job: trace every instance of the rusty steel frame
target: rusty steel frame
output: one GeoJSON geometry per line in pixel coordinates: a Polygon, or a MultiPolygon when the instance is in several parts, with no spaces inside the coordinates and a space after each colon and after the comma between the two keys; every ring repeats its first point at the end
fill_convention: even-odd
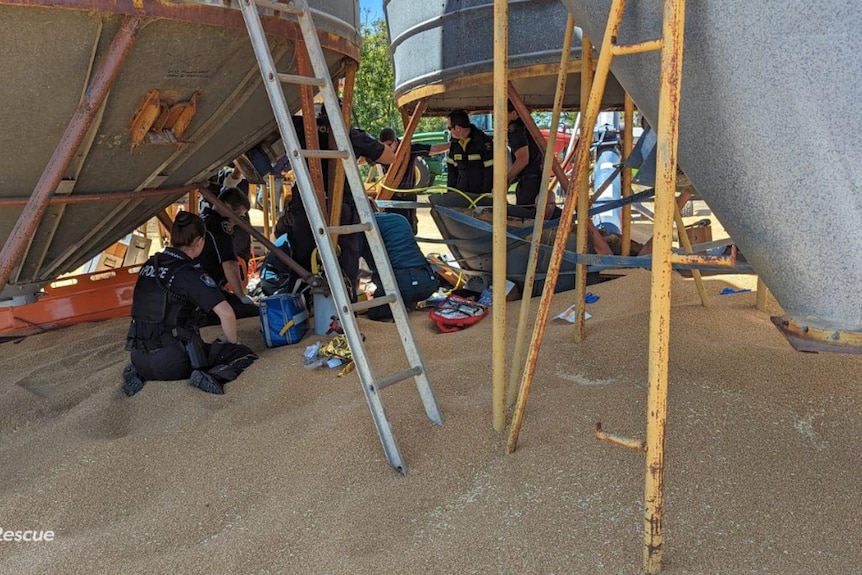
{"type": "MultiPolygon", "coordinates": [[[[535,217],[532,238],[520,308],[506,398],[507,405],[512,406],[516,398],[522,370],[525,338],[538,260],[540,241],[544,224],[544,217],[535,217]]],[[[540,214],[538,206],[546,206],[549,189],[550,171],[558,165],[555,153],[548,154],[547,150],[554,150],[567,80],[567,68],[574,36],[575,21],[573,16],[568,14],[561,56],[560,69],[555,90],[555,96],[549,131],[549,138],[546,146],[543,150],[543,168],[539,188],[540,192],[536,202],[536,215],[540,214]]],[[[511,82],[509,84],[510,96],[520,116],[525,122],[529,120],[534,125],[528,112],[525,119],[523,111],[518,108],[515,89],[511,82]]],[[[563,172],[561,182],[568,183],[563,172]]],[[[533,136],[537,143],[543,139],[533,136]]]]}
{"type": "MultiPolygon", "coordinates": [[[[680,245],[687,253],[682,255],[693,255],[691,241],[687,233],[684,221],[683,221],[680,209],[675,200],[673,208],[673,218],[676,225],[680,245]]],[[[705,288],[700,270],[695,269],[691,271],[695,284],[696,288],[702,303],[703,307],[709,307],[709,298],[705,288]]]]}
{"type": "MultiPolygon", "coordinates": [[[[577,192],[577,214],[586,214],[589,208],[589,151],[585,150],[592,146],[582,146],[585,151],[578,150],[573,159],[575,163],[575,173],[573,179],[577,192]]],[[[575,297],[576,305],[574,338],[577,343],[585,339],[585,318],[586,306],[585,299],[588,268],[583,264],[577,264],[575,271],[575,297]]],[[[601,100],[608,72],[601,78],[602,86],[594,103],[595,115],[591,116],[584,113],[581,118],[581,141],[591,141],[593,131],[601,104],[601,100]]],[[[592,93],[594,78],[589,74],[581,74],[581,111],[589,111],[590,103],[593,99],[592,93]]],[[[576,253],[585,254],[588,250],[588,226],[586,222],[587,215],[579,223],[576,233],[576,253]]],[[[582,35],[582,56],[586,66],[592,68],[593,58],[593,44],[587,36],[582,35]]],[[[597,66],[596,79],[600,78],[598,69],[601,65],[601,59],[597,66]]],[[[610,57],[608,57],[607,66],[609,72],[610,57]]],[[[565,247],[565,241],[561,246],[565,247]]]]}
{"type": "MultiPolygon", "coordinates": [[[[862,331],[854,331],[816,328],[812,326],[802,325],[791,319],[774,315],[771,320],[794,348],[799,351],[816,352],[828,352],[858,354],[862,354],[862,331]]],[[[768,294],[768,290],[764,290],[764,294],[768,294]]]]}
{"type": "MultiPolygon", "coordinates": [[[[314,103],[314,94],[311,86],[303,84],[299,87],[301,98],[301,106],[304,132],[305,136],[305,146],[307,150],[320,150],[317,122],[314,103]]],[[[311,180],[325,221],[330,219],[330,210],[327,202],[322,167],[322,159],[315,157],[306,158],[311,180]]],[[[301,40],[297,40],[295,50],[297,73],[302,76],[312,76],[311,62],[307,50],[301,40]]]]}
{"type": "MultiPolygon", "coordinates": [[[[626,165],[633,149],[633,139],[634,103],[627,92],[625,96],[624,110],[623,152],[621,156],[621,196],[626,199],[632,195],[632,169],[626,165]]],[[[621,246],[629,246],[631,241],[632,221],[631,216],[632,208],[630,204],[626,204],[622,209],[621,214],[621,246]]]]}
{"type": "Polygon", "coordinates": [[[126,15],[102,62],[94,74],[84,97],[77,108],[36,186],[0,253],[0,292],[4,290],[14,268],[18,266],[33,236],[36,232],[52,197],[96,117],[137,38],[138,33],[147,21],[143,17],[126,15]]]}
{"type": "Polygon", "coordinates": [[[767,309],[767,302],[769,294],[769,289],[759,275],[758,275],[756,289],[756,302],[755,306],[758,311],[766,313],[767,309]]]}
{"type": "Polygon", "coordinates": [[[408,120],[405,124],[405,130],[395,154],[395,160],[389,168],[384,178],[376,198],[382,200],[387,200],[391,198],[397,185],[405,177],[411,152],[411,144],[413,135],[418,126],[418,124],[427,107],[427,103],[423,100],[418,102],[408,120]]]}
{"type": "MultiPolygon", "coordinates": [[[[65,211],[65,205],[54,210],[48,208],[42,217],[43,222],[50,222],[45,227],[41,241],[41,250],[37,246],[38,257],[32,258],[35,243],[31,242],[21,257],[21,264],[18,268],[14,279],[10,276],[9,281],[19,285],[24,277],[34,284],[37,280],[38,272],[43,264],[50,248],[65,211]],[[24,268],[29,259],[38,260],[31,264],[32,271],[28,278],[24,274],[29,272],[24,268]]],[[[72,194],[75,188],[79,176],[96,138],[107,104],[107,97],[95,116],[90,129],[82,141],[74,158],[57,188],[54,192],[54,196],[72,194]]],[[[86,97],[88,85],[98,56],[98,48],[104,28],[104,22],[100,18],[94,36],[88,69],[81,87],[81,94],[79,102],[86,97]]]]}
{"type": "MultiPolygon", "coordinates": [[[[60,196],[55,195],[48,199],[48,205],[61,205],[132,200],[173,195],[191,194],[206,183],[196,183],[188,185],[172,188],[146,189],[138,191],[110,192],[91,194],[66,195],[60,196]]],[[[17,198],[0,198],[0,207],[14,207],[26,205],[30,198],[19,197],[17,198]]]]}
{"type": "MultiPolygon", "coordinates": [[[[330,163],[328,189],[332,190],[330,197],[332,208],[330,219],[330,225],[335,226],[340,225],[341,212],[344,194],[345,172],[343,162],[338,160],[328,160],[330,163]]],[[[355,86],[355,78],[358,65],[354,62],[350,62],[345,66],[343,84],[344,88],[341,103],[341,111],[343,124],[349,128],[352,124],[350,120],[352,115],[355,86]]],[[[329,147],[334,149],[334,136],[330,130],[330,138],[329,147]]],[[[337,242],[337,238],[333,236],[333,242],[337,242]]]]}
{"type": "MultiPolygon", "coordinates": [[[[612,0],[595,74],[582,122],[583,132],[595,125],[614,53],[627,54],[661,48],[661,62],[657,142],[657,169],[650,299],[650,327],[646,441],[646,475],[644,489],[644,534],[643,567],[648,574],[661,572],[664,458],[666,424],[671,281],[673,257],[671,251],[675,201],[676,171],[685,9],[685,0],[663,0],[662,38],[624,47],[615,46],[627,0],[612,0]]],[[[563,226],[556,236],[541,299],[507,446],[509,454],[515,450],[532,381],[569,230],[563,226]]],[[[587,214],[588,191],[585,186],[589,167],[589,146],[579,146],[574,181],[580,184],[577,200],[579,214],[587,214]]],[[[577,285],[578,319],[583,320],[585,270],[579,264],[577,285]]],[[[597,437],[631,447],[640,446],[638,442],[603,432],[598,426],[597,437]]],[[[563,208],[562,221],[571,220],[575,206],[574,194],[568,194],[563,208]]],[[[586,225],[578,225],[578,253],[585,247],[586,225]]],[[[585,40],[582,55],[585,63],[592,49],[585,40]]],[[[582,339],[582,331],[576,325],[576,339],[582,339]]]]}
{"type": "MultiPolygon", "coordinates": [[[[270,223],[270,199],[268,187],[264,184],[262,184],[263,188],[262,199],[263,233],[265,237],[270,238],[271,236],[270,232],[271,228],[270,223]]],[[[259,186],[256,184],[250,184],[250,194],[256,198],[258,193],[259,186]]]]}
{"type": "Polygon", "coordinates": [[[493,153],[493,191],[492,283],[496,288],[492,294],[493,345],[492,362],[492,397],[493,429],[498,432],[504,432],[506,424],[506,384],[505,380],[506,358],[506,296],[507,206],[507,163],[501,160],[508,157],[507,145],[508,111],[507,101],[508,67],[508,0],[494,0],[494,57],[493,80],[493,126],[494,130],[493,153]]]}
{"type": "Polygon", "coordinates": [[[646,441],[627,437],[612,433],[607,432],[603,430],[601,422],[596,422],[596,438],[599,440],[604,441],[639,451],[646,451],[646,441]]]}
{"type": "MultiPolygon", "coordinates": [[[[532,138],[542,153],[546,155],[546,150],[553,147],[548,143],[533,119],[529,110],[513,84],[509,81],[508,86],[508,96],[516,110],[519,116],[524,122],[526,128],[532,138]]],[[[565,192],[568,193],[570,185],[563,168],[556,156],[552,153],[550,157],[551,169],[565,192]]],[[[566,75],[562,73],[563,81],[565,81],[566,75]]]]}
{"type": "Polygon", "coordinates": [[[649,574],[659,573],[662,569],[664,452],[666,435],[672,264],[671,259],[672,227],[676,205],[675,197],[682,65],[685,16],[685,0],[665,0],[663,5],[661,62],[657,135],[656,184],[652,278],[650,296],[650,322],[646,444],[646,476],[644,490],[644,531],[643,568],[649,574]]]}

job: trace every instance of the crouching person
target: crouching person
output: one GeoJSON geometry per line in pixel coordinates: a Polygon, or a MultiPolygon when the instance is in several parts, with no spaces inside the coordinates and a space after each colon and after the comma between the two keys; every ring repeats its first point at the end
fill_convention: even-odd
{"type": "Polygon", "coordinates": [[[189,379],[192,386],[209,393],[224,394],[223,385],[233,380],[257,358],[250,348],[237,343],[237,327],[235,314],[216,283],[200,266],[192,261],[199,256],[204,247],[206,229],[200,217],[188,212],[179,212],[171,229],[171,246],[151,258],[142,266],[133,294],[132,319],[125,348],[131,352],[131,363],[123,370],[123,390],[128,397],[138,393],[147,380],[174,380],[189,379]],[[210,311],[218,316],[226,341],[217,340],[210,345],[202,341],[199,329],[210,311]]]}
{"type": "MultiPolygon", "coordinates": [[[[404,303],[408,310],[414,308],[417,303],[426,300],[439,288],[439,279],[418,246],[409,222],[403,215],[395,213],[376,212],[374,216],[385,248],[393,270],[396,282],[404,303]]],[[[378,286],[373,297],[382,297],[385,293],[371,250],[363,233],[362,238],[362,254],[372,271],[372,281],[378,286]]],[[[390,306],[381,306],[368,310],[368,318],[377,321],[388,321],[392,319],[390,306]]]]}

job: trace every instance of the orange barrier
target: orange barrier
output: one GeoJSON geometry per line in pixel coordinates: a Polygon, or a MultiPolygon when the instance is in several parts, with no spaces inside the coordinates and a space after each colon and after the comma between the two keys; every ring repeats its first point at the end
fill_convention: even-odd
{"type": "Polygon", "coordinates": [[[0,336],[9,337],[32,335],[61,327],[89,321],[96,321],[129,316],[132,302],[133,292],[141,265],[137,265],[58,279],[44,288],[46,295],[40,297],[37,302],[28,305],[0,308],[0,336]]]}

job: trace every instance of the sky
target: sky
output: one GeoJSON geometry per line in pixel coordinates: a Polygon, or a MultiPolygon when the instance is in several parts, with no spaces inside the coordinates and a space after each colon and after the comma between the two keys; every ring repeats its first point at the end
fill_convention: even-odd
{"type": "Polygon", "coordinates": [[[366,16],[366,10],[370,11],[370,21],[381,20],[385,19],[383,11],[383,0],[359,0],[360,10],[360,20],[365,22],[366,16]]]}

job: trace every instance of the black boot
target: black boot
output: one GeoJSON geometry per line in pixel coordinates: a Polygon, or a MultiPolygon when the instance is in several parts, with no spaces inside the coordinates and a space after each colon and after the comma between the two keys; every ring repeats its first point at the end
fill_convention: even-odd
{"type": "Polygon", "coordinates": [[[223,386],[219,383],[209,374],[200,370],[194,370],[191,375],[190,380],[190,385],[205,392],[215,394],[224,394],[223,386]]]}
{"type": "Polygon", "coordinates": [[[140,378],[135,368],[131,363],[123,369],[123,380],[122,389],[125,394],[130,397],[141,391],[145,383],[143,379],[140,378]]]}

